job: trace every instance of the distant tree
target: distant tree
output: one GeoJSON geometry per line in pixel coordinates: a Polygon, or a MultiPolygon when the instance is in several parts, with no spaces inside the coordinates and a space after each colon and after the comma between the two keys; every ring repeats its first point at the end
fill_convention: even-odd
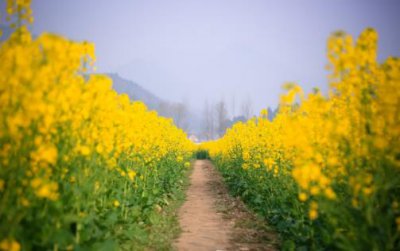
{"type": "Polygon", "coordinates": [[[244,100],[241,106],[241,113],[246,119],[246,120],[250,119],[253,115],[253,111],[251,99],[250,98],[246,98],[248,99],[244,100]]]}
{"type": "Polygon", "coordinates": [[[159,103],[157,109],[158,113],[163,116],[166,117],[172,118],[171,111],[170,103],[165,101],[163,101],[159,103]]]}
{"type": "Polygon", "coordinates": [[[246,120],[246,118],[242,115],[238,116],[233,117],[231,120],[228,120],[227,127],[228,128],[232,127],[235,124],[239,122],[245,122],[246,120]]]}
{"type": "Polygon", "coordinates": [[[222,100],[215,104],[216,122],[216,127],[217,134],[219,137],[223,136],[227,127],[228,121],[227,110],[225,102],[222,100]]]}
{"type": "Polygon", "coordinates": [[[174,103],[172,110],[173,109],[172,114],[173,112],[173,118],[176,125],[180,128],[186,131],[188,131],[188,108],[184,103],[174,103]]]}
{"type": "Polygon", "coordinates": [[[231,115],[230,117],[233,118],[236,116],[236,100],[234,94],[231,98],[231,112],[230,116],[231,115]]]}
{"type": "Polygon", "coordinates": [[[203,114],[204,126],[204,131],[203,133],[206,140],[210,140],[214,138],[214,114],[212,109],[211,109],[209,104],[207,100],[206,99],[204,106],[203,114]]]}
{"type": "Polygon", "coordinates": [[[159,114],[165,117],[172,118],[176,126],[184,130],[184,131],[188,131],[189,127],[189,120],[188,122],[189,113],[187,105],[183,103],[176,103],[166,102],[164,101],[159,103],[158,110],[159,114]]]}

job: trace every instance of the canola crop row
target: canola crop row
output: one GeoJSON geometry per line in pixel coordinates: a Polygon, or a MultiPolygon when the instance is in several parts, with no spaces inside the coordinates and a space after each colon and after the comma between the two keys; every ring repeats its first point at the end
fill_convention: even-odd
{"type": "Polygon", "coordinates": [[[391,57],[382,63],[377,62],[377,33],[372,29],[366,29],[355,42],[350,35],[341,32],[335,33],[328,40],[327,50],[330,70],[328,95],[324,95],[316,89],[306,96],[302,89],[294,84],[286,84],[287,93],[282,95],[278,114],[271,122],[267,118],[267,111],[262,111],[260,116],[247,122],[234,125],[221,139],[203,144],[201,148],[208,149],[219,167],[232,191],[241,197],[257,211],[266,217],[282,235],[283,250],[292,250],[296,248],[312,250],[326,249],[341,250],[400,250],[400,244],[400,92],[400,59],[391,57]]]}
{"type": "Polygon", "coordinates": [[[156,215],[161,214],[164,206],[168,206],[177,190],[181,189],[192,146],[185,133],[174,125],[172,120],[160,117],[153,111],[149,111],[143,103],[130,101],[128,95],[119,95],[111,89],[112,83],[108,76],[91,73],[95,57],[93,44],[86,42],[75,42],[57,35],[44,33],[34,39],[26,27],[33,20],[29,1],[7,1],[8,19],[16,30],[6,41],[0,42],[0,231],[0,250],[100,250],[131,249],[147,239],[152,226],[156,224],[156,215]]]}

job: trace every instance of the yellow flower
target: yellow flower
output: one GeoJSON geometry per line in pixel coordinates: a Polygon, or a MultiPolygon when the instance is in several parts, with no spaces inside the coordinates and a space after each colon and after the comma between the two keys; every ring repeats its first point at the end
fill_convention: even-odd
{"type": "Polygon", "coordinates": [[[90,148],[87,146],[81,145],[77,147],[76,150],[78,153],[84,156],[88,156],[90,153],[90,148]]]}
{"type": "Polygon", "coordinates": [[[133,181],[136,176],[136,172],[133,170],[128,170],[128,176],[131,181],[133,181]]]}
{"type": "MultiPolygon", "coordinates": [[[[33,37],[26,25],[32,19],[30,5],[31,0],[8,0],[6,5],[9,21],[20,26],[0,45],[0,114],[0,162],[1,168],[0,195],[6,188],[17,195],[17,199],[9,200],[3,211],[8,215],[16,205],[22,210],[20,214],[10,214],[10,221],[21,222],[20,216],[31,215],[33,208],[28,205],[46,205],[50,203],[37,203],[44,199],[53,200],[66,196],[75,196],[79,191],[69,188],[75,183],[92,185],[95,193],[89,194],[82,203],[93,202],[106,191],[118,189],[126,183],[119,176],[125,176],[134,182],[138,174],[129,168],[135,167],[147,169],[139,178],[143,180],[148,178],[158,183],[161,178],[156,174],[170,168],[163,163],[170,156],[176,156],[175,161],[187,166],[184,162],[190,155],[195,146],[187,137],[186,133],[174,125],[172,120],[160,116],[155,112],[149,110],[143,102],[130,100],[128,95],[120,95],[112,89],[112,81],[107,75],[90,73],[95,59],[95,45],[88,42],[75,42],[58,35],[46,33],[33,37]],[[99,186],[103,185],[116,184],[104,190],[99,186]],[[126,166],[126,172],[121,170],[118,165],[126,166]],[[115,175],[116,171],[122,175],[115,175]]],[[[125,189],[127,193],[135,187],[139,190],[151,189],[138,179],[125,189]]],[[[51,207],[44,206],[43,211],[53,218],[51,207]]],[[[121,202],[110,200],[110,207],[119,207],[121,202]]],[[[3,241],[1,246],[10,249],[14,244],[3,241]]],[[[65,201],[59,201],[58,205],[62,207],[65,201]]],[[[175,178],[171,176],[170,183],[175,178]]],[[[183,165],[176,165],[178,169],[183,165]]]]}
{"type": "Polygon", "coordinates": [[[42,180],[40,178],[36,178],[32,180],[31,183],[32,188],[36,189],[37,188],[42,184],[42,180]]]}
{"type": "Polygon", "coordinates": [[[42,183],[35,191],[36,196],[43,198],[47,198],[51,200],[57,200],[59,195],[58,194],[58,184],[54,182],[50,182],[46,183],[42,183]]]}
{"type": "Polygon", "coordinates": [[[273,158],[266,158],[265,160],[264,158],[264,162],[263,160],[265,166],[266,166],[269,171],[270,169],[274,164],[275,162],[273,158]]]}
{"type": "Polygon", "coordinates": [[[55,164],[57,160],[58,152],[55,146],[51,145],[41,145],[35,152],[31,153],[31,156],[35,163],[42,162],[50,164],[55,164]]]}
{"type": "Polygon", "coordinates": [[[325,194],[328,199],[332,199],[332,200],[336,199],[336,195],[332,188],[328,187],[329,188],[325,189],[325,194]]]}
{"type": "MultiPolygon", "coordinates": [[[[398,187],[392,176],[399,172],[400,164],[397,154],[399,146],[395,144],[400,136],[400,108],[399,103],[400,59],[392,56],[382,63],[377,61],[377,33],[372,29],[365,29],[356,41],[344,32],[336,33],[329,38],[327,46],[327,53],[330,71],[328,92],[325,96],[317,89],[305,97],[301,88],[292,82],[285,85],[286,92],[282,95],[278,111],[273,121],[265,121],[266,111],[262,110],[258,118],[234,124],[219,140],[203,143],[199,148],[208,150],[211,156],[216,158],[224,168],[232,168],[226,173],[231,173],[233,177],[240,177],[251,186],[253,181],[261,184],[254,184],[254,189],[272,184],[276,185],[276,189],[285,189],[287,180],[294,179],[301,191],[299,194],[287,194],[287,196],[296,196],[301,201],[309,200],[308,196],[315,200],[311,203],[307,216],[314,221],[319,214],[317,201],[325,201],[327,207],[342,207],[341,210],[352,210],[336,201],[339,197],[351,199],[351,205],[364,213],[371,208],[371,195],[379,192],[384,196],[389,190],[374,186],[381,186],[388,180],[388,187],[398,187]],[[250,173],[243,176],[236,163],[241,163],[241,168],[250,173]],[[259,163],[263,163],[266,169],[254,171],[259,163]],[[262,171],[280,175],[262,175],[262,171]],[[335,186],[342,192],[333,191],[335,186]],[[383,161],[388,164],[381,169],[383,161]],[[351,189],[339,189],[343,186],[351,189]],[[374,182],[378,177],[380,182],[374,182]]],[[[393,208],[397,213],[399,207],[395,197],[388,196],[393,208]]],[[[396,219],[396,224],[400,225],[400,219],[396,219]]],[[[334,214],[327,217],[336,217],[334,214]]],[[[354,224],[363,224],[361,221],[354,224]]]]}
{"type": "Polygon", "coordinates": [[[302,192],[298,194],[300,195],[298,196],[300,201],[304,202],[305,201],[306,201],[308,197],[306,193],[302,192]]]}
{"type": "Polygon", "coordinates": [[[5,239],[0,242],[0,250],[7,251],[19,251],[20,249],[21,248],[19,243],[12,239],[5,239]]]}
{"type": "Polygon", "coordinates": [[[96,191],[98,191],[100,187],[100,184],[97,180],[94,185],[95,192],[96,191]]]}
{"type": "Polygon", "coordinates": [[[310,190],[311,195],[318,195],[320,190],[319,187],[315,186],[312,186],[310,190]]]}
{"type": "Polygon", "coordinates": [[[373,191],[373,188],[371,187],[364,187],[363,189],[363,193],[367,196],[371,195],[373,191]]]}
{"type": "Polygon", "coordinates": [[[265,119],[268,118],[268,110],[266,109],[262,109],[260,113],[260,117],[265,119]]]}
{"type": "Polygon", "coordinates": [[[251,157],[249,152],[244,152],[243,155],[243,160],[247,161],[247,160],[251,159],[249,158],[251,157]]]}
{"type": "Polygon", "coordinates": [[[2,192],[4,190],[5,184],[4,180],[0,179],[0,192],[2,192]]]}
{"type": "Polygon", "coordinates": [[[24,207],[28,207],[30,204],[29,200],[23,197],[20,199],[21,206],[22,204],[24,207]]]}
{"type": "Polygon", "coordinates": [[[318,211],[315,209],[310,209],[309,212],[309,216],[310,220],[315,220],[318,216],[318,211]]]}

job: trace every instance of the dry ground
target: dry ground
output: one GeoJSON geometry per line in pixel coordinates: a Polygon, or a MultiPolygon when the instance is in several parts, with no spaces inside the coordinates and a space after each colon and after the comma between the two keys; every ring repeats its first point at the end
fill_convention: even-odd
{"type": "Polygon", "coordinates": [[[266,226],[265,222],[247,209],[243,203],[237,198],[233,198],[229,195],[220,175],[214,168],[211,162],[204,160],[198,160],[194,163],[193,172],[190,178],[191,183],[187,193],[186,201],[180,209],[179,214],[179,219],[182,230],[180,237],[176,240],[174,247],[178,250],[183,251],[230,250],[278,250],[278,238],[276,234],[266,226]]]}

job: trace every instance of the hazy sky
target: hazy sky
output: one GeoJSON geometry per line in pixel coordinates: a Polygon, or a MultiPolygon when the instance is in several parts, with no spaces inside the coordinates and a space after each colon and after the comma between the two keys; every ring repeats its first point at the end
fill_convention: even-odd
{"type": "Polygon", "coordinates": [[[383,59],[390,55],[400,56],[400,0],[294,0],[290,1],[276,0],[205,0],[191,1],[161,0],[157,1],[147,0],[138,1],[134,0],[33,0],[33,9],[35,18],[34,33],[49,31],[61,34],[75,40],[88,40],[96,43],[97,65],[100,72],[117,72],[122,76],[132,80],[161,97],[169,100],[178,101],[186,100],[193,107],[202,107],[206,99],[211,101],[223,98],[230,106],[234,97],[238,110],[242,100],[251,99],[255,111],[267,106],[277,106],[282,83],[289,81],[296,81],[308,90],[315,86],[326,89],[326,72],[324,68],[327,62],[325,55],[327,38],[333,31],[344,30],[356,36],[365,28],[369,26],[374,27],[379,32],[379,58],[383,59]]]}

